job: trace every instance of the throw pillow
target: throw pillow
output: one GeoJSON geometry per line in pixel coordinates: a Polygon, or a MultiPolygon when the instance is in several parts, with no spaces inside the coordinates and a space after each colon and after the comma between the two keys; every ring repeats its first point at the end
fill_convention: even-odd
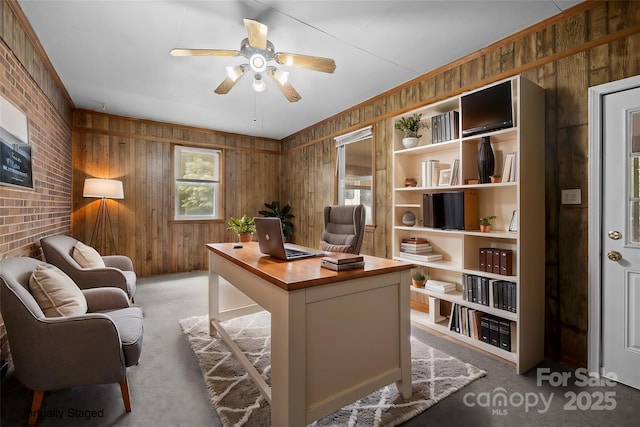
{"type": "Polygon", "coordinates": [[[29,280],[29,287],[32,294],[46,317],[55,317],[79,315],[87,313],[87,303],[84,295],[75,282],[61,270],[53,265],[41,264],[36,267],[29,280]]]}
{"type": "Polygon", "coordinates": [[[338,245],[327,243],[326,241],[322,240],[320,242],[320,250],[323,251],[330,252],[347,253],[351,248],[351,246],[347,245],[338,245]]]}
{"type": "Polygon", "coordinates": [[[98,252],[93,248],[79,241],[78,241],[74,247],[72,254],[72,256],[81,267],[86,268],[104,268],[105,264],[102,258],[98,252]]]}

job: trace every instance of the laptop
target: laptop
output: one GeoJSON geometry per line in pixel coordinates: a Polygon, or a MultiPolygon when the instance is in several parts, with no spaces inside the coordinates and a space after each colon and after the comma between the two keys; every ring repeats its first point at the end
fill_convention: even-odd
{"type": "Polygon", "coordinates": [[[285,245],[282,233],[282,227],[280,218],[274,217],[254,217],[260,252],[271,256],[277,258],[285,260],[291,260],[324,255],[323,251],[317,251],[307,248],[298,247],[289,244],[285,245]]]}

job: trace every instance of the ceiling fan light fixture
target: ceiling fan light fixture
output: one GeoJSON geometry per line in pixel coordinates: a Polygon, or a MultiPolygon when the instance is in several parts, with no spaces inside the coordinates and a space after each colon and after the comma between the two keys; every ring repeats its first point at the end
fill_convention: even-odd
{"type": "Polygon", "coordinates": [[[259,73],[263,72],[266,68],[267,66],[267,62],[266,58],[262,55],[258,53],[256,53],[250,57],[249,62],[251,68],[254,72],[259,73]]]}
{"type": "Polygon", "coordinates": [[[262,92],[266,89],[266,85],[263,79],[261,74],[255,74],[252,84],[252,88],[253,88],[255,92],[262,92]]]}

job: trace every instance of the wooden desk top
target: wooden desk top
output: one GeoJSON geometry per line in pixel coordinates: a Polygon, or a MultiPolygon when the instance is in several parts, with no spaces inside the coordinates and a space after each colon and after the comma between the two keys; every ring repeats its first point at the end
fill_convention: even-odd
{"type": "Polygon", "coordinates": [[[413,264],[364,255],[365,268],[338,272],[321,267],[321,257],[306,258],[292,261],[285,261],[260,253],[257,242],[243,243],[243,248],[237,249],[233,248],[234,243],[215,243],[206,245],[209,250],[223,257],[254,274],[285,290],[290,291],[326,284],[406,270],[413,268],[413,264]]]}

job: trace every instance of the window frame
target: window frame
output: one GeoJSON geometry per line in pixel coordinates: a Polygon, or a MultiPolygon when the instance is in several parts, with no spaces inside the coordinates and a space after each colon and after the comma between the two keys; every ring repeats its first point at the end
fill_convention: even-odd
{"type": "Polygon", "coordinates": [[[223,170],[224,160],[224,150],[216,148],[209,148],[197,146],[190,146],[175,144],[172,151],[173,158],[172,161],[172,187],[173,213],[172,218],[174,222],[215,222],[224,221],[224,174],[223,170]],[[206,184],[214,186],[214,203],[212,215],[180,215],[179,200],[179,183],[206,184]],[[218,156],[218,180],[193,180],[178,178],[180,165],[181,153],[199,153],[218,156]],[[216,200],[215,195],[218,196],[216,200]]]}
{"type": "Polygon", "coordinates": [[[361,180],[369,178],[371,183],[371,200],[370,205],[365,203],[365,211],[370,210],[370,214],[367,212],[365,225],[375,226],[375,140],[373,130],[373,126],[370,125],[334,138],[336,147],[336,167],[337,189],[337,204],[345,204],[345,198],[346,184],[350,181],[361,180]],[[349,179],[345,177],[346,169],[346,146],[350,144],[367,140],[368,138],[371,142],[371,175],[365,175],[349,179]]]}

